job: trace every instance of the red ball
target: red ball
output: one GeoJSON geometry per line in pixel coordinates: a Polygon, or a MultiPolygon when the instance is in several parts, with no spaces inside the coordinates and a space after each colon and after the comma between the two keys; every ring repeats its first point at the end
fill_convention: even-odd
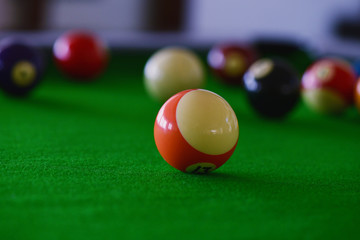
{"type": "Polygon", "coordinates": [[[359,78],[356,85],[355,92],[355,102],[358,109],[360,112],[360,78],[359,78]]]}
{"type": "Polygon", "coordinates": [[[256,61],[257,57],[255,51],[250,47],[245,45],[237,44],[221,44],[213,47],[210,51],[207,58],[209,66],[213,71],[216,76],[226,84],[237,85],[242,85],[243,79],[244,74],[252,63],[256,61]]]}
{"type": "Polygon", "coordinates": [[[107,48],[104,42],[100,38],[89,32],[76,31],[72,31],[64,34],[57,39],[53,47],[53,51],[55,62],[58,68],[69,77],[79,80],[89,80],[98,77],[104,70],[108,62],[108,57],[107,48]]]}
{"type": "Polygon", "coordinates": [[[220,96],[210,91],[199,89],[194,90],[186,90],[179,93],[170,98],[161,108],[156,118],[154,130],[155,143],[162,157],[173,167],[184,172],[197,173],[207,173],[218,168],[228,160],[234,151],[238,140],[238,124],[236,116],[230,105],[220,96]]]}
{"type": "Polygon", "coordinates": [[[304,102],[314,111],[325,114],[333,114],[340,113],[353,103],[353,97],[356,80],[356,75],[350,64],[340,59],[336,59],[326,58],[327,59],[322,59],[316,62],[307,69],[302,78],[302,94],[304,102]]]}

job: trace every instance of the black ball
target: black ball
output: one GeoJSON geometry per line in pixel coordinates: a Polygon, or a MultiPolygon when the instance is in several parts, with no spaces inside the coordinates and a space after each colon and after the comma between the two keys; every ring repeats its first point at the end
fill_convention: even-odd
{"type": "Polygon", "coordinates": [[[38,85],[41,80],[43,71],[43,64],[40,53],[32,47],[19,41],[10,39],[5,39],[0,42],[0,86],[7,94],[15,96],[23,96],[28,94],[32,89],[38,85]]]}
{"type": "Polygon", "coordinates": [[[270,118],[284,118],[296,105],[300,98],[300,81],[297,76],[296,72],[292,69],[290,65],[281,60],[267,59],[260,59],[250,66],[249,70],[245,73],[243,81],[244,81],[244,86],[249,102],[256,112],[262,116],[270,118]]]}

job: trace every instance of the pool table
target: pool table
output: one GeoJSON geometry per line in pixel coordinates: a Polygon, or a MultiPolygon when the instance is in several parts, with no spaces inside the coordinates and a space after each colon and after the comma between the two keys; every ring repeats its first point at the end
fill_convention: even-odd
{"type": "MultiPolygon", "coordinates": [[[[153,137],[154,121],[161,104],[155,102],[146,94],[143,84],[143,66],[153,50],[122,50],[112,51],[109,67],[99,79],[89,83],[71,81],[59,72],[49,57],[42,84],[27,98],[12,98],[0,93],[0,239],[231,239],[360,239],[360,115],[353,107],[343,115],[334,117],[318,116],[300,103],[287,119],[276,121],[259,118],[249,106],[242,89],[224,86],[207,69],[207,83],[205,88],[220,94],[230,103],[238,117],[240,131],[238,145],[232,157],[222,167],[207,175],[186,174],[173,168],[164,161],[156,149],[153,137]]],[[[200,56],[205,60],[205,52],[199,51],[200,56]]]]}

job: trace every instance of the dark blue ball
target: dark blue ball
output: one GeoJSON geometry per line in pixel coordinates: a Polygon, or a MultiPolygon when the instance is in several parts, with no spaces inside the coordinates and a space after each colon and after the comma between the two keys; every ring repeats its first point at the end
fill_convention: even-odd
{"type": "Polygon", "coordinates": [[[5,39],[0,42],[0,86],[7,94],[15,96],[22,96],[26,95],[34,88],[39,84],[42,78],[43,72],[43,62],[40,54],[37,50],[30,46],[17,40],[9,39],[5,39]]]}
{"type": "Polygon", "coordinates": [[[353,62],[353,68],[355,72],[357,77],[360,77],[360,59],[359,59],[353,62]]]}

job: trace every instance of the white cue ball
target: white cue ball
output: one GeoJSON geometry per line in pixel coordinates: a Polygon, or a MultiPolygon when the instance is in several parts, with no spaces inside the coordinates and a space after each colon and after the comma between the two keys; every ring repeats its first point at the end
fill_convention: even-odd
{"type": "Polygon", "coordinates": [[[168,47],[155,52],[149,59],[145,65],[144,74],[145,87],[150,96],[160,102],[164,102],[172,96],[177,93],[184,90],[202,88],[205,82],[205,76],[203,64],[195,54],[189,50],[178,47],[168,47]]]}

